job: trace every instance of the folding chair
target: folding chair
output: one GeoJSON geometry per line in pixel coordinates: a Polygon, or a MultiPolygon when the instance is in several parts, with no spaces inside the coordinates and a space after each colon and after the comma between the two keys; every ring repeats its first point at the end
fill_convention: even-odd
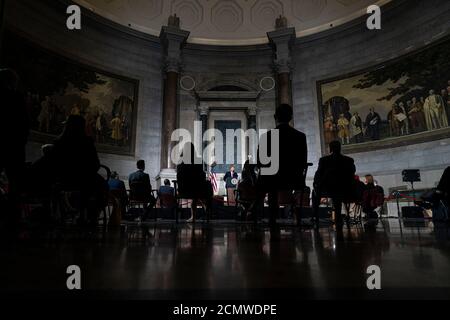
{"type": "MultiPolygon", "coordinates": [[[[138,208],[142,207],[143,214],[142,215],[145,219],[149,212],[153,211],[156,204],[157,198],[157,190],[150,190],[146,183],[140,182],[133,182],[130,184],[129,197],[129,208],[138,208]]],[[[154,218],[157,222],[157,215],[156,212],[154,218]]]]}
{"type": "MultiPolygon", "coordinates": [[[[178,184],[178,180],[172,180],[172,181],[174,185],[175,192],[176,206],[176,223],[180,222],[179,221],[179,212],[180,214],[182,208],[180,205],[182,200],[195,200],[199,201],[206,214],[208,224],[210,220],[210,212],[211,208],[207,209],[204,203],[204,199],[196,198],[194,198],[190,195],[183,194],[179,192],[178,184]]],[[[193,219],[194,224],[196,220],[196,216],[194,213],[193,218],[193,219]]]]}

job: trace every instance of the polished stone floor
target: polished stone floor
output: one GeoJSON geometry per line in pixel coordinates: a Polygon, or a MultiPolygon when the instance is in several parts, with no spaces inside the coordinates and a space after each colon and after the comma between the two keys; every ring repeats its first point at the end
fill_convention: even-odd
{"type": "Polygon", "coordinates": [[[126,229],[105,232],[68,229],[45,232],[34,231],[22,234],[18,240],[2,240],[0,254],[0,293],[7,295],[63,296],[68,293],[66,289],[66,267],[77,264],[81,268],[82,290],[76,294],[80,296],[151,299],[250,299],[273,298],[277,299],[358,298],[450,298],[450,229],[446,226],[435,226],[430,222],[402,224],[397,219],[381,220],[376,227],[358,226],[344,227],[342,234],[335,231],[334,226],[322,227],[318,232],[313,229],[301,230],[289,226],[281,227],[273,233],[263,226],[244,225],[227,222],[214,222],[208,225],[204,224],[175,226],[168,223],[149,224],[144,226],[131,225],[126,229]],[[381,290],[369,291],[366,286],[367,268],[370,264],[381,267],[381,290]]]}

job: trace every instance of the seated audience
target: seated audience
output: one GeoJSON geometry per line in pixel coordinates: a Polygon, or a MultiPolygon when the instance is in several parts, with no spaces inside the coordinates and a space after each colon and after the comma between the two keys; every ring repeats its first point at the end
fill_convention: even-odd
{"type": "MultiPolygon", "coordinates": [[[[277,125],[275,130],[278,130],[279,138],[278,144],[279,150],[278,151],[279,158],[278,171],[273,175],[265,175],[261,174],[258,180],[258,192],[263,199],[268,192],[270,219],[270,223],[271,227],[275,226],[279,209],[278,196],[278,192],[290,192],[294,190],[300,190],[305,187],[305,181],[304,172],[307,167],[307,146],[305,134],[297,130],[290,125],[293,115],[293,110],[291,106],[287,104],[281,104],[276,110],[274,117],[277,125]]],[[[268,145],[266,149],[269,155],[273,155],[271,143],[271,136],[274,130],[270,130],[266,135],[262,137],[262,141],[266,140],[268,145]]],[[[258,148],[258,167],[262,169],[266,167],[270,167],[274,163],[264,164],[261,161],[261,151],[263,146],[260,144],[258,148]]]]}
{"type": "Polygon", "coordinates": [[[203,165],[200,159],[197,158],[196,152],[193,143],[185,143],[182,155],[183,160],[177,167],[177,179],[179,196],[185,199],[192,199],[191,210],[191,217],[186,221],[193,222],[196,213],[198,202],[200,201],[204,204],[207,215],[208,215],[211,207],[213,192],[212,186],[210,181],[206,180],[206,174],[203,169],[203,165]]]}
{"type": "MultiPolygon", "coordinates": [[[[88,219],[95,224],[99,210],[105,207],[107,202],[107,195],[108,187],[105,181],[98,173],[100,167],[100,163],[93,140],[85,134],[85,119],[80,116],[72,115],[67,118],[64,130],[60,137],[56,139],[52,147],[48,146],[43,149],[44,155],[40,167],[49,169],[48,176],[58,185],[60,190],[69,191],[76,191],[81,193],[79,205],[88,209],[88,219]]],[[[81,217],[82,222],[85,218],[81,217]]]]}
{"type": "Polygon", "coordinates": [[[109,189],[112,190],[126,191],[126,189],[124,181],[120,180],[119,175],[116,171],[113,171],[111,174],[110,180],[108,181],[109,189]]]}
{"type": "Polygon", "coordinates": [[[315,175],[314,180],[313,208],[315,212],[316,224],[318,224],[318,209],[321,197],[325,196],[331,198],[332,200],[336,218],[336,225],[342,228],[343,222],[341,213],[342,209],[342,202],[352,197],[354,185],[354,178],[356,169],[352,158],[345,156],[341,154],[341,143],[338,141],[332,141],[329,146],[331,154],[320,159],[318,169],[315,175]]]}
{"type": "Polygon", "coordinates": [[[119,206],[122,214],[126,214],[126,206],[128,202],[128,197],[124,181],[120,180],[119,174],[115,171],[113,171],[110,178],[108,182],[109,188],[111,194],[115,199],[119,201],[119,206]]]}
{"type": "Polygon", "coordinates": [[[164,185],[160,186],[159,191],[158,191],[160,195],[174,195],[174,188],[172,187],[169,179],[165,179],[164,181],[164,185]]]}
{"type": "Polygon", "coordinates": [[[144,202],[147,204],[145,216],[149,216],[148,215],[156,203],[156,200],[152,194],[152,188],[150,180],[150,176],[145,172],[145,160],[139,160],[136,165],[138,170],[135,172],[130,174],[129,177],[130,197],[130,201],[135,201],[144,202]]]}
{"type": "Polygon", "coordinates": [[[380,212],[384,203],[384,189],[380,186],[376,184],[373,176],[369,174],[365,176],[366,182],[365,190],[364,191],[363,196],[362,209],[368,218],[378,218],[380,212]]]}

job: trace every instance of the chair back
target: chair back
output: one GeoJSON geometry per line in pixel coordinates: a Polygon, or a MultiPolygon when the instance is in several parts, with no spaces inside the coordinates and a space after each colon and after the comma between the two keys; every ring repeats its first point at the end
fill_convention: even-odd
{"type": "Polygon", "coordinates": [[[131,201],[140,202],[148,202],[150,198],[151,192],[146,184],[142,182],[132,182],[130,185],[130,195],[129,197],[131,201]]]}
{"type": "Polygon", "coordinates": [[[162,208],[166,208],[171,209],[175,207],[176,207],[176,199],[174,195],[172,194],[159,194],[160,207],[162,208]]]}

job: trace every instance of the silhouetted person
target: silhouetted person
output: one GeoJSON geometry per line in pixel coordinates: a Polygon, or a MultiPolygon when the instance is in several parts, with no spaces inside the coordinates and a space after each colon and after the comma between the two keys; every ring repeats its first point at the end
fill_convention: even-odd
{"type": "Polygon", "coordinates": [[[349,199],[354,193],[354,178],[356,169],[352,158],[345,156],[341,154],[341,143],[338,141],[332,141],[329,146],[331,154],[320,159],[318,168],[314,178],[314,185],[313,204],[314,214],[316,218],[316,224],[318,225],[319,221],[318,212],[321,196],[326,196],[332,198],[336,219],[336,225],[340,227],[342,226],[342,217],[341,213],[343,201],[349,199]]]}
{"type": "Polygon", "coordinates": [[[201,201],[206,207],[207,215],[211,207],[213,192],[211,183],[206,180],[206,174],[203,169],[202,161],[196,155],[195,148],[192,143],[185,143],[182,155],[183,160],[177,167],[177,174],[178,192],[180,196],[186,199],[192,199],[191,210],[191,216],[188,220],[189,223],[194,220],[197,208],[198,201],[201,201]]]}
{"type": "MultiPolygon", "coordinates": [[[[275,130],[278,130],[279,136],[279,141],[277,141],[279,148],[279,164],[277,172],[273,175],[260,175],[258,182],[258,191],[263,197],[268,192],[270,217],[270,226],[275,225],[279,207],[278,202],[278,192],[282,191],[287,192],[295,190],[300,190],[305,187],[304,171],[307,166],[307,146],[305,134],[293,128],[289,123],[293,118],[293,110],[291,106],[286,104],[281,104],[276,110],[274,117],[277,125],[275,130]]],[[[262,141],[267,141],[268,156],[273,156],[275,151],[271,144],[271,137],[273,129],[266,134],[267,140],[262,136],[262,141]]],[[[258,166],[261,168],[270,167],[270,165],[262,163],[261,154],[262,147],[261,142],[258,148],[258,166]]]]}
{"type": "Polygon", "coordinates": [[[380,186],[375,183],[374,177],[370,174],[365,176],[366,182],[365,189],[363,195],[362,209],[368,218],[378,218],[378,216],[384,203],[384,189],[380,186]]]}
{"type": "Polygon", "coordinates": [[[114,171],[114,172],[111,173],[111,176],[108,182],[109,190],[111,194],[114,197],[119,201],[121,212],[122,214],[126,213],[126,206],[128,202],[128,197],[124,181],[121,180],[118,173],[114,171]]]}
{"type": "Polygon", "coordinates": [[[149,174],[145,173],[145,160],[139,160],[136,165],[138,170],[135,172],[130,174],[129,176],[130,196],[130,200],[134,200],[143,201],[148,203],[148,207],[144,209],[146,209],[146,215],[148,215],[150,211],[156,203],[156,199],[152,196],[152,188],[149,174]]]}
{"type": "Polygon", "coordinates": [[[3,68],[0,72],[0,95],[2,102],[0,109],[0,147],[1,151],[0,158],[0,172],[4,170],[8,179],[9,199],[9,203],[8,216],[14,220],[18,219],[18,200],[17,198],[21,188],[21,183],[23,179],[25,159],[25,147],[29,132],[30,125],[25,100],[18,90],[19,86],[19,76],[12,70],[3,68]]]}
{"type": "MultiPolygon", "coordinates": [[[[53,147],[49,147],[44,155],[45,161],[48,161],[49,174],[60,190],[80,192],[79,205],[87,210],[89,222],[96,223],[98,213],[106,204],[108,187],[105,181],[97,172],[100,168],[100,163],[93,139],[85,134],[85,120],[82,116],[76,115],[70,115],[67,120],[63,132],[54,142],[53,147]]],[[[85,222],[82,216],[79,222],[85,222]]]]}
{"type": "Polygon", "coordinates": [[[235,170],[235,169],[234,165],[230,165],[230,170],[225,173],[223,180],[225,181],[225,185],[227,196],[227,200],[228,204],[233,204],[235,203],[235,199],[234,192],[236,190],[237,184],[238,174],[235,170]]]}
{"type": "Polygon", "coordinates": [[[450,204],[450,167],[447,167],[444,172],[437,187],[437,191],[442,197],[446,202],[446,205],[449,206],[450,204]]]}
{"type": "Polygon", "coordinates": [[[174,194],[174,188],[172,187],[169,179],[165,179],[164,181],[164,185],[160,186],[159,190],[159,194],[175,195],[174,194]]]}
{"type": "Polygon", "coordinates": [[[132,172],[129,176],[129,183],[130,187],[133,183],[142,183],[150,195],[152,188],[150,180],[150,176],[146,173],[145,172],[145,161],[143,160],[139,160],[136,165],[138,170],[133,173],[132,172]]]}

